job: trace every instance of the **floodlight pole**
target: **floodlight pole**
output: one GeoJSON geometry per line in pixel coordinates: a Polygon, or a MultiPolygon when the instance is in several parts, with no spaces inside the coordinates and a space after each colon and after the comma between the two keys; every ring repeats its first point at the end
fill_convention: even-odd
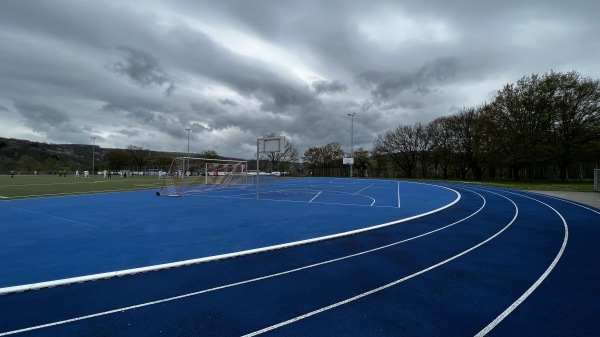
{"type": "MultiPolygon", "coordinates": [[[[184,159],[183,161],[182,182],[183,182],[182,185],[185,190],[185,186],[186,168],[186,164],[184,159]]],[[[187,155],[188,165],[189,163],[189,152],[190,154],[189,147],[189,140],[191,128],[187,128],[184,130],[186,130],[188,134],[187,145],[187,155]]],[[[182,193],[182,197],[184,194],[186,193],[182,193]]]]}
{"type": "MultiPolygon", "coordinates": [[[[351,150],[350,157],[353,158],[353,121],[353,117],[357,114],[355,113],[348,113],[348,117],[349,115],[351,118],[351,150]]],[[[350,178],[354,177],[353,176],[353,160],[352,158],[352,162],[350,164],[350,178]]]]}
{"type": "Polygon", "coordinates": [[[92,151],[93,158],[92,159],[92,176],[94,175],[94,171],[95,157],[95,152],[94,148],[95,144],[95,141],[97,137],[93,136],[91,137],[89,137],[93,140],[92,151]]]}

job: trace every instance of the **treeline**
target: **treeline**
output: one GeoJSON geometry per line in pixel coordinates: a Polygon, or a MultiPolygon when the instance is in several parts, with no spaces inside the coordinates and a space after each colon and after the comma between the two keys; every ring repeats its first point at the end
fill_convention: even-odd
{"type": "MultiPolygon", "coordinates": [[[[62,150],[58,153],[50,144],[36,143],[25,141],[26,147],[20,146],[21,149],[17,160],[12,160],[7,157],[0,157],[0,167],[0,172],[7,173],[11,171],[16,171],[22,174],[31,174],[37,171],[42,174],[53,173],[55,174],[60,171],[66,171],[70,172],[88,170],[102,171],[107,170],[111,171],[130,170],[142,171],[154,167],[167,170],[174,157],[187,154],[157,152],[140,146],[130,145],[125,149],[103,149],[98,146],[72,145],[78,148],[85,147],[83,152],[80,148],[75,155],[71,149],[64,150],[71,145],[56,145],[62,150]],[[41,149],[41,151],[29,151],[33,149],[41,149]]],[[[215,150],[207,150],[200,153],[191,155],[206,158],[221,158],[215,150]]],[[[0,148],[8,146],[6,141],[0,141],[0,148]]],[[[11,141],[16,144],[16,139],[11,141]]]]}
{"type": "MultiPolygon", "coordinates": [[[[480,180],[485,177],[518,179],[552,178],[556,170],[561,181],[569,178],[568,169],[577,163],[595,164],[600,158],[600,81],[584,77],[575,71],[563,73],[553,71],[542,76],[537,75],[525,76],[515,83],[506,85],[498,92],[494,101],[474,107],[463,108],[454,115],[440,117],[427,124],[418,123],[411,125],[400,124],[394,129],[378,135],[369,154],[362,149],[355,152],[355,174],[362,176],[420,178],[472,178],[480,180]]],[[[341,167],[341,159],[345,155],[337,142],[321,147],[310,148],[303,157],[308,169],[325,172],[345,172],[341,167]]]]}

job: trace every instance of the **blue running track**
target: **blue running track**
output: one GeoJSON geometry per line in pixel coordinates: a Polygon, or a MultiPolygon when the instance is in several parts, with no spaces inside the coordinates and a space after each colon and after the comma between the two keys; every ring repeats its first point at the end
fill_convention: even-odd
{"type": "Polygon", "coordinates": [[[600,248],[600,209],[532,193],[462,184],[313,178],[282,181],[262,188],[259,201],[251,189],[230,189],[174,198],[154,196],[154,191],[117,193],[0,202],[0,269],[0,336],[468,336],[600,336],[600,248]]]}

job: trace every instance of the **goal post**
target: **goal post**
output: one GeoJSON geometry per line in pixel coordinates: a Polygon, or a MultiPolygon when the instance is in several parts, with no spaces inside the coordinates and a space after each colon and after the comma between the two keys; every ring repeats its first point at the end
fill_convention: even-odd
{"type": "Polygon", "coordinates": [[[252,182],[248,180],[247,169],[247,161],[184,157],[174,158],[166,174],[164,182],[160,191],[156,195],[165,196],[181,196],[191,193],[199,193],[219,189],[231,187],[245,187],[252,182]]]}

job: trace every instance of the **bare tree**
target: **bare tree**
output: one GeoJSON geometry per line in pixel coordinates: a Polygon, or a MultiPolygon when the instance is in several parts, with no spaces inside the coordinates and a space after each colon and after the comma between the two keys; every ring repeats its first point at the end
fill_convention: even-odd
{"type": "Polygon", "coordinates": [[[431,154],[435,169],[440,168],[442,172],[442,176],[445,180],[449,178],[449,169],[451,165],[454,153],[453,136],[450,120],[451,117],[444,116],[436,119],[430,123],[429,123],[427,128],[431,142],[431,154]]]}
{"type": "MultiPolygon", "coordinates": [[[[283,152],[278,152],[261,154],[261,159],[269,161],[271,169],[271,171],[282,171],[282,167],[279,165],[284,164],[283,171],[286,171],[288,167],[294,163],[299,161],[299,152],[297,148],[289,141],[287,137],[283,137],[284,147],[283,152]]],[[[277,137],[282,137],[276,133],[269,133],[264,136],[264,138],[277,137]]]]}
{"type": "Polygon", "coordinates": [[[400,125],[395,129],[378,136],[374,143],[373,152],[379,155],[385,155],[392,159],[404,172],[407,178],[412,178],[419,159],[419,155],[424,151],[427,151],[428,144],[425,140],[426,129],[420,122],[412,126],[408,125],[400,125]]]}

